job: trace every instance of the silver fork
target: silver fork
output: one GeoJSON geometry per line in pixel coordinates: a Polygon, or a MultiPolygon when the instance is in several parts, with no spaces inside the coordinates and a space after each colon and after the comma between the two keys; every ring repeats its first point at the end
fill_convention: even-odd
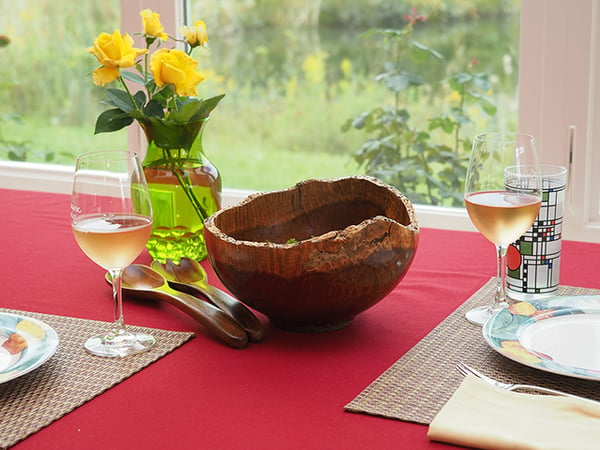
{"type": "Polygon", "coordinates": [[[471,374],[495,386],[508,391],[533,391],[546,394],[567,397],[574,398],[591,402],[597,405],[600,405],[599,401],[594,400],[582,397],[576,395],[561,391],[538,386],[523,384],[512,384],[504,383],[489,377],[463,363],[460,363],[455,366],[459,372],[464,375],[471,374]]]}

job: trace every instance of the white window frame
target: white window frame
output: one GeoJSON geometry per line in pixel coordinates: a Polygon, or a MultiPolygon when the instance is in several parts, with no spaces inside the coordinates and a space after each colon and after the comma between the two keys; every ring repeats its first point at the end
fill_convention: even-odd
{"type": "Polygon", "coordinates": [[[543,162],[565,165],[569,167],[569,183],[567,193],[564,238],[592,242],[600,242],[600,153],[593,150],[600,146],[600,21],[600,0],[522,0],[519,96],[519,122],[521,130],[527,130],[536,136],[543,162]]]}
{"type": "MultiPolygon", "coordinates": [[[[592,150],[600,145],[600,38],[600,0],[522,0],[519,78],[519,128],[537,136],[542,162],[569,165],[570,180],[564,235],[566,239],[594,242],[600,242],[600,177],[594,174],[600,174],[600,153],[592,150]]],[[[65,193],[70,193],[73,167],[0,161],[0,188],[7,188],[65,193]]],[[[161,20],[168,32],[175,33],[186,17],[184,0],[121,0],[122,30],[130,32],[140,30],[139,10],[149,8],[161,13],[161,20]]],[[[424,227],[475,231],[463,208],[445,208],[422,205],[415,205],[420,225],[424,227]]],[[[244,199],[250,192],[225,188],[223,192],[224,207],[244,199]]],[[[144,136],[132,126],[129,133],[128,142],[130,148],[140,150],[144,148],[144,136]]]]}

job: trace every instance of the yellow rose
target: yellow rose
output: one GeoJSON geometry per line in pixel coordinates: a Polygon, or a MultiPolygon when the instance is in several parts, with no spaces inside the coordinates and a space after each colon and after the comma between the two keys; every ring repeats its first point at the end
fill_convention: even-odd
{"type": "Polygon", "coordinates": [[[115,30],[112,35],[106,33],[102,33],[95,39],[93,47],[88,47],[87,51],[95,56],[102,66],[93,72],[93,78],[96,85],[102,86],[113,81],[119,77],[120,73],[119,69],[134,66],[136,58],[141,55],[147,53],[146,49],[133,48],[133,39],[127,34],[122,35],[119,30],[115,30]]]}
{"type": "Polygon", "coordinates": [[[168,38],[168,35],[164,32],[164,28],[160,21],[160,14],[153,11],[149,9],[146,9],[140,12],[143,24],[143,32],[148,36],[158,38],[165,42],[168,38]]]}
{"type": "Polygon", "coordinates": [[[206,46],[208,43],[208,37],[206,25],[203,21],[200,20],[196,22],[194,27],[181,27],[180,30],[184,36],[188,44],[193,48],[199,46],[206,46]]]}
{"type": "Polygon", "coordinates": [[[161,87],[165,84],[169,84],[174,85],[178,95],[185,96],[197,96],[196,86],[205,79],[200,74],[195,71],[198,62],[188,55],[183,51],[178,49],[160,49],[152,55],[150,63],[150,70],[157,86],[161,87]]]}

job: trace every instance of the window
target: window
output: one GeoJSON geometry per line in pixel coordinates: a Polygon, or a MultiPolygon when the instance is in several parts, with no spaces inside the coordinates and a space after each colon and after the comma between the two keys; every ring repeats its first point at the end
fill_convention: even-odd
{"type": "MultiPolygon", "coordinates": [[[[542,0],[530,0],[522,3],[519,95],[519,127],[532,133],[539,139],[543,161],[565,164],[568,160],[570,126],[574,125],[574,147],[569,215],[565,238],[600,241],[600,233],[596,230],[600,224],[600,180],[591,177],[600,169],[600,157],[593,155],[593,142],[600,143],[600,138],[594,131],[600,128],[599,99],[600,69],[596,55],[599,41],[598,28],[600,21],[597,0],[581,0],[574,5],[566,1],[546,2],[542,0]]],[[[0,167],[0,187],[37,188],[65,192],[70,190],[70,167],[28,164],[16,162],[1,162],[0,167]]],[[[135,2],[121,0],[123,30],[139,30],[139,9],[148,7],[161,12],[161,18],[168,29],[175,30],[186,16],[195,19],[191,13],[202,0],[192,0],[187,12],[179,0],[142,0],[135,2]]],[[[228,184],[226,168],[228,163],[227,145],[217,141],[217,129],[224,126],[216,115],[207,132],[206,139],[209,157],[224,171],[225,186],[233,186],[238,189],[226,189],[225,198],[234,201],[245,197],[244,187],[262,189],[236,180],[228,184]],[[219,155],[225,146],[225,153],[219,155]]],[[[417,209],[421,225],[425,226],[464,229],[473,229],[463,210],[454,208],[439,208],[418,205],[417,209]]],[[[129,132],[129,146],[143,146],[143,138],[139,133],[129,132]]],[[[277,128],[275,117],[266,110],[258,119],[277,128]]],[[[323,164],[352,172],[354,168],[339,160],[323,164]]],[[[220,1],[214,14],[227,14],[228,5],[240,2],[220,1]]],[[[101,30],[114,28],[119,13],[114,13],[112,17],[105,17],[105,24],[101,30]]],[[[233,58],[230,54],[219,52],[215,42],[211,42],[214,59],[233,58]]],[[[0,26],[4,26],[5,19],[11,20],[13,4],[2,9],[11,13],[0,18],[0,26]]],[[[258,178],[262,176],[259,165],[257,170],[245,170],[250,177],[258,178]]],[[[86,16],[79,12],[84,3],[72,1],[78,18],[86,16]]],[[[103,3],[98,12],[106,13],[108,5],[115,7],[116,0],[103,3]]],[[[309,159],[301,152],[305,150],[300,144],[298,153],[302,161],[309,159]]],[[[95,105],[95,100],[85,99],[85,105],[95,105]]],[[[61,134],[47,139],[58,140],[65,137],[61,134]]],[[[298,171],[298,178],[307,177],[306,173],[298,171]]],[[[74,14],[73,9],[65,8],[67,14],[74,14]]],[[[243,157],[241,163],[237,154],[235,163],[244,164],[243,157]]],[[[203,8],[212,3],[202,1],[203,8]]],[[[243,3],[252,6],[255,2],[251,1],[243,3]]],[[[93,119],[86,118],[87,123],[93,123],[93,119]]],[[[300,135],[307,130],[297,130],[300,135]]],[[[243,46],[243,37],[238,45],[243,46]]],[[[112,139],[114,134],[105,137],[112,139]]],[[[294,142],[301,140],[296,136],[294,142]]]]}
{"type": "MultiPolygon", "coordinates": [[[[213,72],[214,84],[202,83],[199,90],[209,94],[219,89],[227,94],[213,115],[204,135],[207,155],[222,172],[224,185],[236,188],[261,190],[280,189],[306,178],[325,178],[365,172],[365,165],[360,167],[354,157],[368,139],[384,142],[379,133],[418,136],[421,131],[432,134],[425,144],[448,144],[460,158],[468,156],[461,141],[454,146],[455,131],[428,130],[428,121],[433,115],[448,120],[454,107],[460,108],[462,99],[467,99],[460,116],[474,121],[463,125],[459,135],[470,149],[471,133],[479,127],[514,128],[517,122],[516,100],[518,39],[518,2],[477,2],[479,18],[475,20],[469,8],[454,1],[456,18],[447,23],[439,19],[439,6],[434,8],[421,0],[422,10],[415,13],[403,2],[316,0],[301,2],[290,0],[257,0],[245,2],[225,2],[217,0],[189,0],[190,19],[203,18],[209,26],[211,52],[200,57],[200,64],[213,72]],[[377,131],[368,133],[350,126],[345,132],[341,128],[363,113],[392,104],[397,86],[373,80],[395,59],[395,48],[414,39],[443,55],[443,60],[421,51],[419,62],[413,62],[409,50],[399,53],[399,68],[422,78],[423,84],[412,83],[398,94],[398,107],[411,114],[406,130],[395,126],[391,119],[377,131]],[[449,74],[486,72],[491,78],[489,93],[483,87],[477,92],[490,98],[500,112],[489,117],[473,97],[461,96],[443,81],[449,74]],[[386,50],[384,34],[364,35],[374,28],[404,29],[408,22],[404,15],[428,15],[427,22],[417,20],[410,38],[399,39],[393,50],[386,50]]],[[[430,170],[441,178],[441,168],[452,167],[449,163],[436,161],[436,150],[427,148],[426,158],[418,158],[412,147],[404,144],[402,149],[413,158],[408,165],[405,155],[374,163],[369,173],[398,186],[416,203],[435,204],[438,200],[449,206],[451,197],[410,191],[398,184],[414,176],[422,187],[425,172],[430,170]]],[[[386,145],[382,144],[371,161],[382,160],[386,145]]],[[[462,192],[462,181],[458,181],[455,192],[462,192]]],[[[478,90],[473,82],[469,89],[478,90]]],[[[457,202],[462,206],[462,194],[457,202]]]]}
{"type": "MultiPolygon", "coordinates": [[[[225,2],[217,0],[188,0],[189,14],[179,10],[181,1],[162,2],[146,0],[142,5],[123,2],[123,30],[132,32],[140,30],[139,8],[149,7],[160,11],[164,25],[173,35],[184,21],[182,17],[203,18],[208,23],[212,52],[199,52],[200,67],[213,73],[198,87],[201,95],[225,92],[226,96],[211,119],[204,137],[207,156],[220,168],[225,187],[254,190],[282,189],[306,178],[324,178],[363,173],[353,156],[370,136],[362,130],[341,130],[342,126],[364,111],[388,104],[392,93],[373,79],[391,57],[384,49],[382,36],[361,37],[361,33],[375,27],[403,28],[407,22],[403,15],[411,12],[406,6],[389,3],[385,12],[359,1],[349,3],[336,0],[301,2],[290,0],[252,0],[248,2],[225,2]],[[340,29],[340,23],[353,25],[340,29]]],[[[463,24],[447,25],[435,20],[433,9],[429,7],[432,19],[415,27],[415,38],[434,49],[440,49],[452,65],[466,67],[473,55],[480,55],[481,66],[495,65],[490,71],[496,74],[504,71],[502,53],[487,56],[495,46],[508,55],[515,54],[518,28],[492,27],[498,20],[472,20],[473,30],[463,24]],[[456,41],[460,43],[462,55],[452,57],[456,41]],[[449,45],[446,36],[456,36],[449,45]],[[472,39],[485,33],[486,39],[472,39]]],[[[430,111],[442,110],[449,91],[425,92],[418,95],[436,100],[424,107],[412,91],[402,98],[410,98],[412,121],[426,126],[425,115],[430,111]]],[[[91,139],[93,123],[99,109],[102,90],[94,87],[89,76],[77,80],[87,91],[96,93],[98,98],[88,98],[85,104],[93,104],[86,116],[78,114],[79,127],[74,127],[91,139]]],[[[82,51],[100,30],[110,32],[117,24],[103,22],[77,38],[72,53],[87,62],[87,74],[95,67],[95,60],[82,51]]],[[[504,94],[511,112],[497,115],[511,118],[516,123],[515,103],[516,69],[497,84],[510,89],[504,94]]],[[[444,78],[446,62],[432,59],[432,65],[422,62],[409,70],[424,72],[423,79],[444,78]]],[[[113,134],[100,134],[93,139],[111,139],[113,134]]],[[[374,5],[385,5],[387,0],[369,0],[374,5]]],[[[470,15],[469,10],[461,7],[458,15],[470,15]]],[[[132,131],[129,145],[138,138],[132,131]]],[[[79,151],[78,145],[72,151],[71,160],[79,151]]],[[[91,148],[87,140],[81,147],[91,148]]],[[[467,142],[469,132],[462,132],[467,142]]]]}
{"type": "Polygon", "coordinates": [[[74,0],[60,0],[60,7],[56,7],[56,1],[48,0],[15,2],[0,0],[0,35],[5,35],[10,41],[0,52],[3,63],[0,68],[0,159],[69,165],[74,164],[73,152],[80,153],[79,149],[97,149],[109,147],[126,147],[127,141],[126,132],[94,136],[92,126],[96,116],[103,108],[100,102],[104,95],[102,91],[90,85],[90,80],[85,76],[93,70],[96,62],[85,53],[85,47],[91,45],[91,39],[102,30],[118,27],[120,12],[119,0],[81,2],[74,0]]]}
{"type": "Polygon", "coordinates": [[[598,56],[600,42],[600,3],[596,0],[583,0],[573,3],[562,1],[527,0],[522,6],[522,27],[520,97],[520,126],[537,136],[542,160],[549,163],[568,165],[572,159],[566,204],[565,238],[570,239],[600,242],[600,180],[597,175],[600,169],[600,155],[596,148],[600,145],[600,63],[598,56]]]}

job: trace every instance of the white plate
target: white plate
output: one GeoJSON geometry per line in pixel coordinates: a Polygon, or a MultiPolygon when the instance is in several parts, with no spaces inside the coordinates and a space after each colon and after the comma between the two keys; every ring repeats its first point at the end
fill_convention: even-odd
{"type": "Polygon", "coordinates": [[[483,335],[489,345],[502,355],[515,361],[534,368],[571,377],[595,380],[600,380],[600,296],[567,296],[527,302],[519,302],[494,314],[483,327],[483,335]]]}
{"type": "Polygon", "coordinates": [[[9,313],[0,313],[0,384],[28,373],[38,367],[50,358],[55,352],[58,346],[59,340],[57,333],[50,326],[39,320],[9,313]]]}

